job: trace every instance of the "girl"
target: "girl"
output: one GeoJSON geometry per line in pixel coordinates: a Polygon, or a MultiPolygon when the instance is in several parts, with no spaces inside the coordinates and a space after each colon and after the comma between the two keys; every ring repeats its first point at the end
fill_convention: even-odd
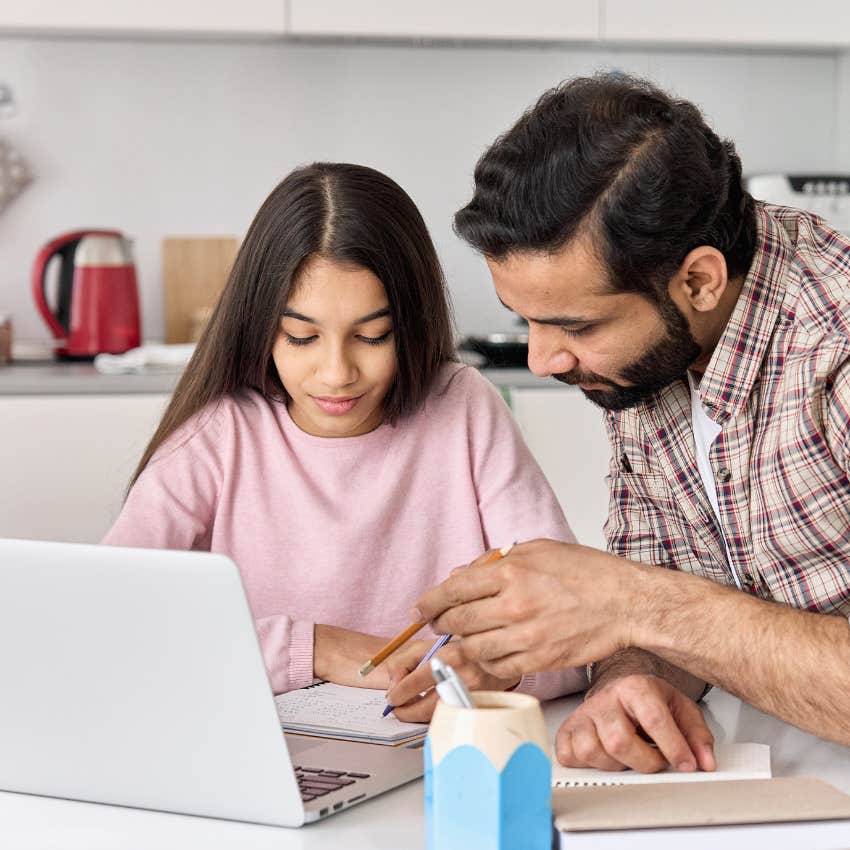
{"type": "MultiPolygon", "coordinates": [[[[381,688],[390,684],[386,664],[365,679],[358,678],[358,667],[407,624],[406,613],[422,593],[486,549],[536,537],[572,540],[561,510],[495,389],[475,370],[453,362],[452,326],[442,271],[423,220],[408,195],[388,177],[360,165],[318,163],[292,172],[265,200],[247,234],[223,294],[133,478],[124,508],[103,542],[114,545],[206,550],[228,554],[240,570],[273,690],[276,694],[322,680],[381,688]]],[[[585,684],[577,671],[525,676],[519,683],[495,679],[463,659],[450,644],[451,659],[472,687],[518,688],[546,697],[577,689],[585,684]]],[[[431,701],[398,710],[401,719],[426,719],[433,705],[431,701]]],[[[405,650],[422,655],[429,640],[405,650]]]]}

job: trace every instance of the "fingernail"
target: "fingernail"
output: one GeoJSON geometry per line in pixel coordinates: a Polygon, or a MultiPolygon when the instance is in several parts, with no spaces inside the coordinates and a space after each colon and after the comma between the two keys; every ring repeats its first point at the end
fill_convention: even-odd
{"type": "Polygon", "coordinates": [[[696,768],[695,764],[690,760],[680,762],[677,766],[677,770],[680,772],[693,772],[696,768]]]}
{"type": "Polygon", "coordinates": [[[424,620],[421,611],[417,608],[412,608],[409,613],[411,621],[416,622],[424,622],[424,620]]]}

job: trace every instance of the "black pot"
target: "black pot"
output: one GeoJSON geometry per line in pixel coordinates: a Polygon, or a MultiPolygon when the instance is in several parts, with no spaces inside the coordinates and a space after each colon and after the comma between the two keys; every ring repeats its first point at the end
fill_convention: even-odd
{"type": "Polygon", "coordinates": [[[468,336],[460,344],[461,351],[470,351],[481,355],[486,359],[481,368],[527,368],[528,348],[528,333],[494,333],[482,336],[468,336]]]}

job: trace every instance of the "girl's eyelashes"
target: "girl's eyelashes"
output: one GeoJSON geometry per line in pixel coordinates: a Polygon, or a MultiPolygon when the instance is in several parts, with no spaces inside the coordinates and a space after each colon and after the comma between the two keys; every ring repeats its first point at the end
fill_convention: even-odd
{"type": "MultiPolygon", "coordinates": [[[[307,337],[297,337],[285,332],[284,333],[284,338],[287,343],[294,346],[304,346],[309,344],[316,340],[319,336],[315,335],[307,337]]],[[[369,345],[376,346],[380,345],[386,342],[392,334],[392,330],[390,330],[377,337],[370,337],[359,335],[355,338],[369,345]]]]}
{"type": "Polygon", "coordinates": [[[370,345],[377,346],[387,341],[392,333],[392,329],[377,337],[358,336],[358,339],[370,345]]]}
{"type": "Polygon", "coordinates": [[[307,345],[316,339],[316,335],[308,337],[296,337],[284,332],[284,337],[287,343],[296,346],[302,346],[307,345]]]}

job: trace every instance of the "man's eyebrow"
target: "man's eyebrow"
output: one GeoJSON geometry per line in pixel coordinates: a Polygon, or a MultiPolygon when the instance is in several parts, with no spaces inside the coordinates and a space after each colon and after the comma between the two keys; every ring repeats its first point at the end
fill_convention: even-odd
{"type": "MultiPolygon", "coordinates": [[[[591,319],[579,317],[557,316],[552,317],[541,317],[537,318],[531,317],[523,317],[529,322],[537,324],[559,326],[567,326],[584,325],[594,321],[591,319]]],[[[500,298],[499,299],[500,303],[511,312],[515,312],[500,298]]]]}
{"type": "MultiPolygon", "coordinates": [[[[384,307],[356,320],[353,324],[357,325],[366,323],[370,321],[390,315],[389,307],[384,307]]],[[[287,310],[282,314],[285,317],[291,318],[312,324],[320,324],[316,320],[295,311],[287,310]]]]}

